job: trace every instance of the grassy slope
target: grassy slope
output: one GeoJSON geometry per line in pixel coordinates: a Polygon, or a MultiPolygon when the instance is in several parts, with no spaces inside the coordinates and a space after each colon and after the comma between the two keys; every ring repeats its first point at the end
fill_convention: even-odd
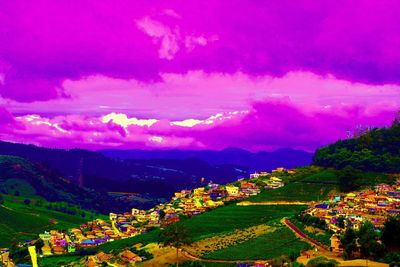
{"type": "Polygon", "coordinates": [[[305,201],[322,200],[328,197],[329,193],[337,190],[337,185],[327,184],[311,184],[303,183],[297,182],[299,183],[292,183],[280,188],[272,190],[267,190],[263,191],[258,195],[249,198],[248,201],[256,202],[269,201],[285,201],[283,200],[292,201],[305,201]]]}
{"type": "Polygon", "coordinates": [[[233,204],[227,206],[218,208],[213,210],[183,221],[178,223],[184,225],[187,229],[191,238],[197,240],[212,236],[216,234],[231,232],[237,229],[241,229],[256,225],[270,222],[274,220],[279,220],[283,217],[290,216],[299,212],[304,206],[283,205],[277,206],[237,206],[233,204]]]}
{"type": "Polygon", "coordinates": [[[0,235],[0,247],[8,247],[14,237],[18,241],[37,239],[39,233],[41,233],[46,230],[57,229],[66,229],[75,227],[78,225],[87,221],[92,217],[101,218],[106,218],[104,215],[97,215],[87,211],[85,213],[85,217],[78,215],[72,215],[52,210],[49,210],[44,207],[49,203],[41,199],[44,206],[40,207],[33,204],[40,199],[39,197],[15,196],[3,195],[5,202],[0,208],[0,235]],[[27,205],[23,203],[24,199],[31,199],[31,204],[27,205]],[[57,224],[52,223],[56,220],[57,224]]]}
{"type": "Polygon", "coordinates": [[[53,256],[49,257],[39,258],[38,263],[41,267],[45,267],[64,266],[73,262],[75,263],[79,262],[82,258],[81,256],[69,255],[64,255],[60,256],[53,256]]]}

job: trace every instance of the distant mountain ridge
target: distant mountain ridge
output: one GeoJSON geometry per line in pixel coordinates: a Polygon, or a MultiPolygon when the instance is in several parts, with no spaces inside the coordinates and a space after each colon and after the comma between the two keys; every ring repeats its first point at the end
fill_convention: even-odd
{"type": "Polygon", "coordinates": [[[269,171],[278,167],[292,168],[307,165],[311,163],[313,154],[300,150],[296,150],[289,148],[280,149],[270,152],[263,151],[254,153],[240,148],[227,148],[221,151],[209,150],[143,150],[139,149],[125,150],[118,150],[112,149],[100,150],[101,153],[109,157],[119,159],[196,159],[205,161],[212,165],[231,164],[245,167],[252,171],[269,171]]]}
{"type": "Polygon", "coordinates": [[[152,198],[169,198],[176,191],[185,188],[190,188],[199,185],[202,177],[220,183],[224,183],[232,181],[240,177],[248,176],[248,169],[243,167],[229,164],[213,165],[201,160],[192,158],[190,159],[117,159],[108,157],[98,152],[76,149],[69,150],[44,148],[32,145],[18,144],[0,141],[0,155],[11,155],[21,157],[33,162],[38,163],[51,169],[56,171],[69,180],[77,184],[82,174],[83,186],[104,192],[107,191],[134,192],[140,194],[145,194],[152,198]]]}

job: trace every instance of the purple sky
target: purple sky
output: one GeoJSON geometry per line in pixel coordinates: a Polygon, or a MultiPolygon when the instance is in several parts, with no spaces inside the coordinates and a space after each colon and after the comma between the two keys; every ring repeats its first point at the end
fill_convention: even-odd
{"type": "Polygon", "coordinates": [[[52,147],[97,149],[106,147],[135,148],[221,149],[234,146],[252,150],[271,150],[284,147],[312,150],[346,136],[346,131],[354,129],[356,125],[380,126],[389,125],[400,106],[400,7],[399,1],[295,1],[194,1],[0,1],[0,139],[52,147]]]}

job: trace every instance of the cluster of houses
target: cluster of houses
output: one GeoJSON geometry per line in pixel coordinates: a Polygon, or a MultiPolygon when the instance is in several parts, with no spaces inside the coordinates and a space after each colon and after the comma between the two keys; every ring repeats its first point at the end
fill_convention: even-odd
{"type": "MultiPolygon", "coordinates": [[[[52,230],[39,236],[45,242],[42,251],[44,256],[55,254],[63,254],[69,252],[74,252],[82,247],[87,247],[96,246],[100,244],[141,234],[153,227],[164,227],[180,220],[180,218],[196,215],[223,205],[227,202],[246,198],[250,196],[259,194],[262,187],[269,189],[279,188],[285,185],[280,178],[273,176],[266,172],[257,173],[251,174],[250,179],[240,179],[232,184],[222,185],[216,184],[211,182],[202,187],[196,188],[192,190],[183,190],[175,193],[168,203],[160,204],[149,210],[143,210],[132,208],[131,212],[126,212],[121,214],[109,213],[109,221],[99,219],[80,225],[80,227],[71,229],[67,231],[52,230]]],[[[278,168],[272,172],[282,172],[284,168],[278,168]]],[[[97,260],[93,258],[94,263],[97,260]]]]}
{"type": "Polygon", "coordinates": [[[73,252],[82,247],[89,247],[98,245],[103,243],[129,237],[141,233],[132,227],[126,227],[118,222],[111,221],[111,223],[101,219],[97,219],[84,224],[83,224],[76,228],[73,228],[67,231],[52,230],[38,236],[44,241],[44,245],[42,248],[42,254],[45,256],[55,254],[63,254],[67,252],[73,252]]]}
{"type": "MultiPolygon", "coordinates": [[[[110,262],[113,258],[116,258],[116,256],[109,254],[102,252],[100,252],[95,255],[91,256],[88,257],[86,266],[89,267],[93,267],[102,266],[102,263],[106,262],[110,262]]],[[[131,251],[126,249],[127,250],[124,250],[118,255],[117,256],[121,261],[127,264],[130,263],[143,261],[143,260],[140,256],[135,253],[131,251]]]]}
{"type": "Polygon", "coordinates": [[[342,225],[345,228],[351,227],[356,230],[365,222],[368,221],[372,223],[377,230],[383,226],[388,215],[400,214],[400,179],[393,185],[381,184],[376,186],[374,189],[369,189],[357,192],[352,192],[345,195],[339,195],[334,197],[328,201],[316,204],[306,211],[309,214],[317,217],[326,222],[327,227],[335,233],[339,233],[343,231],[342,225]],[[339,224],[340,218],[344,221],[344,225],[339,224]]]}

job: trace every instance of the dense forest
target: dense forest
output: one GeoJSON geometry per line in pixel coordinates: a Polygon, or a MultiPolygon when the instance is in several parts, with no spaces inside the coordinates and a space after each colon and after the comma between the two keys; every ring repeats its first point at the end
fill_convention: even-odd
{"type": "Polygon", "coordinates": [[[313,158],[314,164],[325,167],[333,167],[339,169],[349,166],[360,170],[382,172],[400,172],[400,120],[396,119],[390,128],[378,128],[367,131],[359,137],[346,140],[340,140],[335,143],[317,150],[313,158]]]}

